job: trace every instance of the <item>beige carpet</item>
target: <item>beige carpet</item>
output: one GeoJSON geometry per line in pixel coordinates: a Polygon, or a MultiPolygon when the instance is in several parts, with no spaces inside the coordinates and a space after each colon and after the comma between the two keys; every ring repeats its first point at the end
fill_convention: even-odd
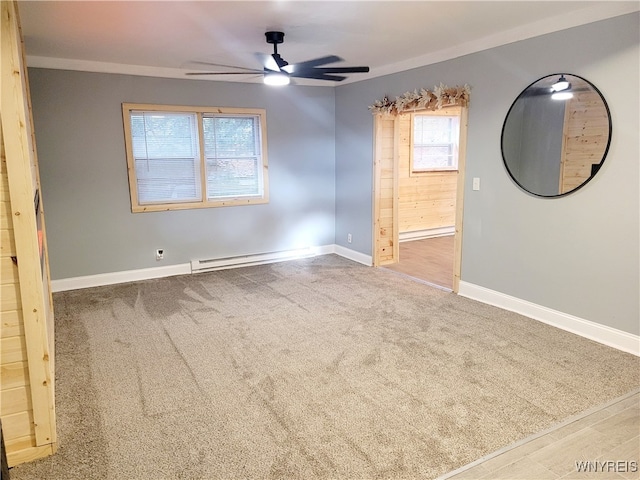
{"type": "Polygon", "coordinates": [[[371,479],[384,478],[429,479],[452,470],[584,410],[624,394],[640,386],[640,359],[529,319],[421,284],[383,269],[368,268],[333,255],[304,260],[61,293],[54,296],[56,310],[58,453],[50,458],[11,469],[11,480],[38,479],[371,479]]]}

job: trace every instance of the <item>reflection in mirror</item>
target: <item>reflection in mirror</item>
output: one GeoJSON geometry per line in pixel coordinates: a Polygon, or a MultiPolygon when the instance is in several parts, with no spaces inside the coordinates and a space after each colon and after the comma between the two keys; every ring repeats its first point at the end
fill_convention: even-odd
{"type": "Polygon", "coordinates": [[[589,181],[598,171],[607,154],[611,137],[611,121],[608,106],[598,89],[588,81],[575,75],[563,74],[554,74],[542,78],[527,87],[516,99],[510,109],[505,120],[502,133],[502,153],[506,168],[513,179],[521,188],[537,196],[556,197],[575,191],[589,181]]]}

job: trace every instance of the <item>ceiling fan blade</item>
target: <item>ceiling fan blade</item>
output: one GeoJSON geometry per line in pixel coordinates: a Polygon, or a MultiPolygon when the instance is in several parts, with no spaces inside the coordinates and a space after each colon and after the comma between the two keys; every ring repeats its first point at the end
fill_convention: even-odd
{"type": "Polygon", "coordinates": [[[334,81],[341,81],[347,78],[343,76],[331,75],[315,71],[315,69],[312,69],[301,72],[296,72],[289,74],[291,78],[292,77],[311,79],[325,80],[334,81]]]}
{"type": "MultiPolygon", "coordinates": [[[[525,98],[526,97],[548,95],[550,95],[554,92],[548,87],[530,87],[519,96],[525,98]]],[[[588,91],[590,90],[590,88],[584,87],[580,88],[580,87],[575,88],[571,87],[571,88],[566,90],[574,93],[578,93],[588,91]]]]}
{"type": "Polygon", "coordinates": [[[271,54],[267,54],[256,52],[255,55],[258,60],[263,67],[268,70],[273,71],[278,71],[280,70],[277,64],[273,58],[271,54]]]}
{"type": "Polygon", "coordinates": [[[311,60],[290,65],[286,68],[293,71],[298,70],[305,70],[321,65],[343,61],[343,59],[335,55],[331,55],[311,60]]]}
{"type": "Polygon", "coordinates": [[[188,63],[194,64],[220,67],[245,70],[252,72],[257,72],[258,70],[254,68],[250,68],[238,66],[207,62],[197,61],[192,61],[188,63]]]}
{"type": "Polygon", "coordinates": [[[354,67],[321,67],[312,69],[312,71],[323,73],[331,74],[340,73],[365,73],[369,72],[369,67],[365,66],[356,66],[354,67]]]}
{"type": "Polygon", "coordinates": [[[188,72],[184,74],[190,76],[203,75],[242,75],[261,74],[264,72],[260,70],[248,70],[250,71],[238,72],[188,72]]]}

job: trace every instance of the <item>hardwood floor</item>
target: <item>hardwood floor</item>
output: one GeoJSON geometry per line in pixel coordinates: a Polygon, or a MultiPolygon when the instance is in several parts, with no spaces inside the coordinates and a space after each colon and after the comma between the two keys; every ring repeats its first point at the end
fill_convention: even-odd
{"type": "Polygon", "coordinates": [[[437,237],[400,243],[400,261],[396,264],[383,266],[389,269],[449,289],[453,289],[453,266],[454,244],[454,235],[437,237]]]}
{"type": "Polygon", "coordinates": [[[485,457],[467,466],[438,478],[438,480],[476,480],[521,479],[525,480],[564,479],[640,479],[640,394],[636,391],[599,408],[593,409],[570,419],[559,425],[485,457]]]}

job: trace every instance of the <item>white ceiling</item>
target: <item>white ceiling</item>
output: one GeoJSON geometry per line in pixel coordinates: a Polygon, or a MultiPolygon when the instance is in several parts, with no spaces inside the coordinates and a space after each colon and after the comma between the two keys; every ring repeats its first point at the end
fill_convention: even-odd
{"type": "MultiPolygon", "coordinates": [[[[272,46],[266,43],[264,33],[268,30],[285,31],[284,43],[277,50],[288,62],[294,63],[332,54],[342,57],[344,62],[327,66],[368,65],[372,70],[367,74],[351,74],[343,84],[429,64],[519,40],[639,10],[640,2],[584,1],[307,1],[284,0],[270,1],[39,1],[26,0],[18,2],[28,66],[184,78],[185,72],[208,68],[192,62],[208,62],[252,68],[260,68],[255,52],[272,53],[272,46]]],[[[195,77],[209,80],[236,81],[258,81],[250,76],[235,75],[224,77],[195,77]]],[[[332,85],[336,83],[299,80],[299,84],[332,85]]]]}

